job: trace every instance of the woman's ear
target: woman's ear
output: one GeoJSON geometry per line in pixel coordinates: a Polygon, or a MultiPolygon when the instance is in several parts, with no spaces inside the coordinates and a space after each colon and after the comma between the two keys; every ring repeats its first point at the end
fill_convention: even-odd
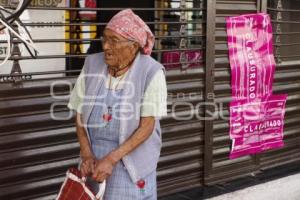
{"type": "Polygon", "coordinates": [[[140,48],[141,49],[139,44],[136,42],[134,43],[133,44],[133,48],[135,49],[133,49],[136,54],[139,50],[140,52],[140,48]]]}

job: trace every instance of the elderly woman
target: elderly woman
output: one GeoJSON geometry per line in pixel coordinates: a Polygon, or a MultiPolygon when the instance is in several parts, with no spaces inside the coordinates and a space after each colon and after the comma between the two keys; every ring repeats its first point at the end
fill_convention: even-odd
{"type": "Polygon", "coordinates": [[[80,146],[80,170],[84,176],[90,176],[96,182],[106,181],[105,200],[153,200],[157,199],[156,180],[156,170],[162,143],[159,119],[166,114],[166,103],[167,93],[164,69],[162,65],[149,56],[154,44],[154,37],[148,26],[136,15],[129,8],[116,14],[107,25],[103,33],[102,42],[104,52],[90,55],[86,58],[84,66],[72,92],[68,108],[76,110],[76,128],[80,146]]]}

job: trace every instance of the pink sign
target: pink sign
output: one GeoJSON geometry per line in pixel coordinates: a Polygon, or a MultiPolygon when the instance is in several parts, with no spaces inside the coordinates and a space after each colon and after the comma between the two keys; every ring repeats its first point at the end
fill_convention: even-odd
{"type": "Polygon", "coordinates": [[[203,53],[203,51],[199,50],[188,50],[190,51],[185,51],[182,55],[182,52],[178,51],[174,51],[164,52],[162,55],[162,62],[167,70],[179,68],[181,68],[182,65],[185,65],[180,63],[180,56],[185,56],[186,63],[188,68],[198,67],[202,65],[203,53]]]}
{"type": "Polygon", "coordinates": [[[287,95],[272,95],[272,86],[275,68],[275,61],[273,56],[272,41],[272,28],[269,16],[263,13],[258,13],[226,18],[227,31],[229,54],[229,58],[231,69],[232,102],[230,104],[230,137],[232,140],[232,145],[230,157],[231,159],[250,154],[253,154],[274,148],[283,147],[283,130],[285,106],[287,95]]]}
{"type": "Polygon", "coordinates": [[[231,159],[245,155],[252,154],[264,151],[269,149],[281,147],[283,146],[283,132],[284,122],[285,106],[287,95],[272,95],[261,98],[261,101],[254,101],[250,102],[246,100],[238,100],[230,102],[230,137],[232,140],[232,151],[230,157],[231,159]]]}

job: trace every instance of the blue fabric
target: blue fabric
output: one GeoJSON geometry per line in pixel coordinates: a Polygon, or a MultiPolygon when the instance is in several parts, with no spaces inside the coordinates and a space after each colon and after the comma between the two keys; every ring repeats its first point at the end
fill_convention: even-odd
{"type": "MultiPolygon", "coordinates": [[[[118,118],[119,114],[118,110],[118,106],[114,106],[120,104],[120,98],[117,97],[121,95],[123,90],[110,90],[106,89],[107,96],[102,100],[96,100],[95,104],[91,113],[88,123],[89,134],[91,142],[91,146],[94,154],[98,159],[100,159],[119,146],[119,131],[120,121],[118,118]],[[103,114],[107,112],[107,105],[116,108],[112,110],[112,119],[107,125],[103,118],[103,114]]],[[[146,184],[143,191],[134,183],[133,183],[129,174],[122,160],[116,164],[116,165],[111,176],[106,180],[107,182],[105,193],[104,200],[156,200],[157,198],[156,170],[147,175],[144,179],[146,184]]],[[[95,182],[93,187],[95,190],[98,186],[95,182]]]]}

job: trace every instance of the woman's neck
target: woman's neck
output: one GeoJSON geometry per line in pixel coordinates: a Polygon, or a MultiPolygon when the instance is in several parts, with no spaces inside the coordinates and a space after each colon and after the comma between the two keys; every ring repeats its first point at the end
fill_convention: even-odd
{"type": "Polygon", "coordinates": [[[130,67],[132,66],[134,59],[132,59],[126,66],[112,67],[108,66],[109,71],[110,75],[114,76],[115,77],[121,76],[122,75],[127,72],[130,67]]]}
{"type": "Polygon", "coordinates": [[[118,68],[108,67],[109,73],[111,76],[116,77],[120,76],[127,72],[130,67],[130,65],[128,65],[122,68],[118,68]]]}
{"type": "Polygon", "coordinates": [[[108,70],[110,75],[116,77],[120,76],[127,72],[130,67],[131,67],[139,52],[140,51],[136,51],[130,62],[126,65],[124,66],[120,66],[116,67],[108,66],[108,70]]]}

